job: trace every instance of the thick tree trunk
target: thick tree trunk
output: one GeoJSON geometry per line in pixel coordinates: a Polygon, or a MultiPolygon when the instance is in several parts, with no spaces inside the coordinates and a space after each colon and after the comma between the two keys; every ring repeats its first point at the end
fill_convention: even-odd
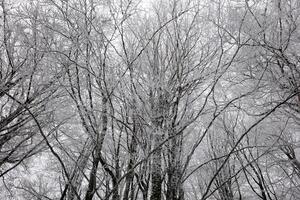
{"type": "Polygon", "coordinates": [[[166,199],[171,200],[182,200],[184,199],[184,195],[181,182],[180,180],[181,178],[180,160],[181,146],[181,138],[175,137],[173,132],[171,132],[170,136],[173,137],[170,141],[169,152],[168,151],[169,158],[167,174],[168,178],[167,182],[167,186],[166,199]]]}
{"type": "Polygon", "coordinates": [[[116,153],[115,160],[115,174],[112,178],[113,186],[113,195],[112,200],[120,200],[119,189],[119,185],[118,181],[120,178],[120,173],[119,158],[120,154],[119,153],[119,147],[116,153]]]}
{"type": "Polygon", "coordinates": [[[143,200],[148,200],[148,192],[147,191],[144,191],[142,192],[143,200]]]}
{"type": "MultiPolygon", "coordinates": [[[[131,171],[126,178],[125,183],[125,187],[123,196],[123,200],[129,200],[130,188],[132,184],[133,180],[133,175],[131,171]]],[[[128,170],[131,170],[131,163],[129,163],[128,170]]]]}
{"type": "Polygon", "coordinates": [[[143,200],[148,200],[149,184],[149,179],[145,178],[142,177],[147,176],[145,174],[149,175],[148,174],[146,169],[147,167],[147,163],[143,163],[145,164],[142,164],[142,170],[141,170],[143,175],[139,176],[140,175],[136,174],[135,173],[138,184],[138,186],[142,193],[143,200]]]}
{"type": "Polygon", "coordinates": [[[130,193],[131,191],[131,196],[134,191],[133,186],[134,173],[133,169],[134,159],[134,155],[131,155],[135,152],[131,152],[130,159],[128,164],[127,171],[129,171],[129,173],[126,178],[125,181],[125,187],[124,191],[123,200],[129,200],[130,193]]]}
{"type": "Polygon", "coordinates": [[[96,157],[95,159],[94,157],[92,169],[90,173],[90,177],[89,180],[88,189],[86,193],[85,200],[92,200],[94,194],[96,190],[96,181],[97,171],[99,163],[99,158],[96,157]]]}
{"type": "Polygon", "coordinates": [[[102,128],[101,133],[98,133],[98,136],[97,134],[95,143],[96,141],[95,147],[93,160],[93,164],[92,169],[90,173],[90,177],[88,187],[88,189],[86,193],[85,200],[92,200],[95,192],[96,192],[96,179],[98,166],[101,158],[101,152],[102,146],[107,130],[107,125],[108,121],[107,114],[107,104],[108,100],[104,95],[102,98],[102,128]]]}
{"type": "Polygon", "coordinates": [[[139,184],[139,187],[142,193],[143,199],[144,200],[148,200],[148,183],[146,183],[143,181],[142,180],[139,184]]]}
{"type": "Polygon", "coordinates": [[[221,200],[233,200],[234,198],[233,192],[232,189],[232,185],[231,178],[230,178],[232,174],[230,168],[230,164],[224,166],[224,167],[218,175],[217,179],[217,183],[216,186],[218,187],[218,191],[221,200]]]}
{"type": "Polygon", "coordinates": [[[81,152],[76,162],[76,164],[72,172],[71,183],[71,187],[69,187],[69,192],[67,198],[69,200],[74,200],[75,196],[77,191],[77,194],[81,186],[83,178],[83,172],[86,167],[88,160],[88,159],[92,153],[92,152],[94,148],[94,144],[91,138],[88,138],[88,139],[81,152]]]}
{"type": "Polygon", "coordinates": [[[129,200],[129,196],[131,195],[131,200],[133,200],[134,194],[133,182],[134,178],[134,168],[133,168],[135,160],[136,155],[137,141],[136,142],[137,131],[139,127],[137,127],[137,120],[135,115],[133,115],[133,126],[132,137],[130,142],[129,155],[130,156],[128,165],[127,170],[129,173],[125,180],[125,188],[123,196],[123,200],[129,200]]]}
{"type": "Polygon", "coordinates": [[[184,194],[181,183],[180,182],[180,172],[178,169],[174,168],[170,168],[168,174],[168,179],[167,188],[166,199],[171,200],[184,200],[184,194]]]}
{"type": "Polygon", "coordinates": [[[120,200],[119,189],[118,181],[116,179],[114,180],[113,181],[113,195],[112,200],[120,200]]]}
{"type": "Polygon", "coordinates": [[[151,174],[152,178],[151,185],[152,189],[151,190],[151,195],[150,199],[153,200],[161,200],[162,174],[162,164],[161,147],[159,146],[161,141],[161,135],[160,131],[156,131],[156,132],[154,136],[154,150],[152,162],[151,174]]]}

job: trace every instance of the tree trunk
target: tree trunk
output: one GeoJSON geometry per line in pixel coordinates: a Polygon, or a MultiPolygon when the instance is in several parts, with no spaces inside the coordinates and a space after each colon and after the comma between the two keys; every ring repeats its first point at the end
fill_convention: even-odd
{"type": "Polygon", "coordinates": [[[133,185],[134,173],[133,169],[134,161],[134,157],[133,152],[131,152],[129,163],[127,169],[127,170],[129,173],[126,178],[125,181],[125,188],[123,198],[123,200],[129,200],[130,190],[132,194],[133,191],[134,193],[133,185]]]}
{"type": "Polygon", "coordinates": [[[161,147],[159,145],[161,141],[161,136],[160,131],[156,131],[155,135],[154,136],[154,151],[153,155],[151,173],[152,177],[151,186],[152,187],[151,194],[151,200],[161,200],[161,196],[162,176],[162,167],[161,158],[162,160],[161,151],[162,150],[161,147]]]}
{"type": "MultiPolygon", "coordinates": [[[[123,200],[129,200],[130,190],[131,192],[131,197],[135,196],[134,195],[133,181],[134,179],[134,168],[133,168],[135,160],[135,156],[136,152],[137,144],[136,138],[138,126],[137,128],[136,116],[134,115],[133,115],[133,126],[132,137],[130,142],[129,155],[130,156],[128,165],[127,170],[129,173],[126,178],[125,181],[125,188],[123,198],[123,200]]],[[[134,199],[132,198],[131,198],[132,200],[134,199]]]]}
{"type": "Polygon", "coordinates": [[[181,177],[180,160],[181,138],[175,137],[174,136],[172,131],[170,137],[174,137],[170,140],[169,153],[168,151],[169,157],[168,169],[167,174],[168,178],[167,185],[166,199],[171,200],[183,200],[184,193],[183,192],[181,181],[180,182],[181,177]]]}
{"type": "Polygon", "coordinates": [[[78,193],[79,190],[81,186],[83,178],[83,172],[86,167],[88,160],[88,159],[92,153],[94,146],[93,140],[90,138],[89,137],[79,156],[76,162],[76,164],[72,172],[71,182],[71,186],[73,187],[69,187],[69,192],[67,198],[69,200],[73,200],[76,195],[76,191],[78,193]]]}
{"type": "Polygon", "coordinates": [[[102,129],[100,134],[99,132],[96,138],[96,144],[94,152],[93,164],[92,169],[90,173],[90,177],[88,187],[88,189],[86,193],[85,200],[92,200],[93,197],[95,192],[96,192],[96,178],[98,166],[101,158],[101,152],[102,146],[107,130],[107,121],[108,123],[107,114],[107,99],[104,95],[102,98],[102,129]]]}
{"type": "Polygon", "coordinates": [[[99,162],[99,158],[95,157],[93,161],[93,164],[92,169],[90,173],[89,183],[88,186],[88,191],[87,189],[85,200],[92,200],[93,196],[96,191],[96,179],[98,166],[99,162]]]}

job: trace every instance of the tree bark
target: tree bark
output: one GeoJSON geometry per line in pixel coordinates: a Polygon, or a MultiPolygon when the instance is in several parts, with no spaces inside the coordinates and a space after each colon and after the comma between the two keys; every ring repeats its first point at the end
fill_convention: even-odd
{"type": "Polygon", "coordinates": [[[90,177],[88,187],[88,189],[86,193],[85,200],[92,200],[93,197],[95,192],[96,192],[96,178],[98,166],[101,158],[101,152],[102,146],[107,130],[107,125],[108,121],[107,114],[107,104],[108,100],[103,94],[102,101],[102,129],[100,134],[99,132],[96,138],[96,144],[94,152],[93,163],[92,169],[90,173],[90,177]]]}
{"type": "Polygon", "coordinates": [[[173,137],[170,141],[169,151],[169,160],[167,174],[168,178],[167,185],[166,199],[171,200],[182,200],[184,199],[184,195],[181,182],[180,180],[181,178],[180,160],[181,146],[181,138],[177,137],[174,137],[174,132],[172,130],[170,136],[171,137],[173,137]]]}
{"type": "Polygon", "coordinates": [[[151,185],[152,189],[151,191],[151,195],[150,199],[153,200],[161,200],[162,174],[162,165],[161,161],[162,157],[161,154],[161,147],[159,146],[161,141],[161,134],[159,130],[157,130],[154,136],[154,151],[153,155],[151,172],[152,178],[151,185]]]}

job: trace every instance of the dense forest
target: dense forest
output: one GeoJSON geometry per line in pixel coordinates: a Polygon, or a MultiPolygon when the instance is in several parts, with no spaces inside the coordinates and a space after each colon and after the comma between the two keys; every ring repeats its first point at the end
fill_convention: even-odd
{"type": "Polygon", "coordinates": [[[7,200],[258,200],[300,200],[300,0],[0,0],[0,19],[0,199],[7,200]]]}

